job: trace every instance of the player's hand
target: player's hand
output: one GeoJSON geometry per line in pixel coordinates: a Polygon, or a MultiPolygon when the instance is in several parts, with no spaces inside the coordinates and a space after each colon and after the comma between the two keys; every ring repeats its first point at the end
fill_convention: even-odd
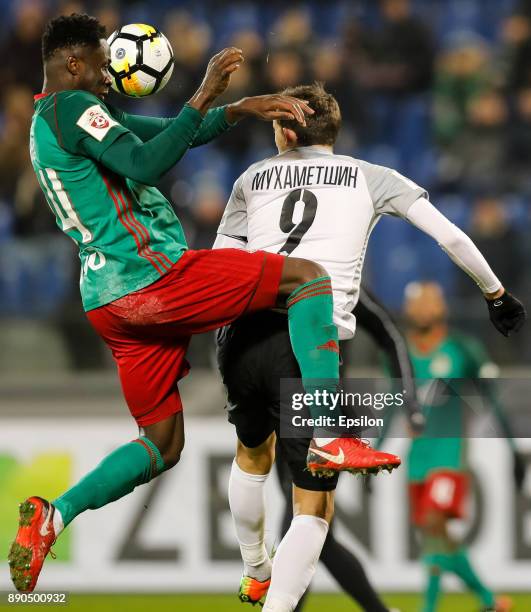
{"type": "Polygon", "coordinates": [[[199,88],[192,98],[187,103],[201,112],[205,112],[213,101],[226,90],[230,82],[231,74],[236,71],[244,60],[243,53],[241,49],[234,47],[229,47],[224,49],[212,57],[208,64],[204,78],[199,88]]]}
{"type": "Polygon", "coordinates": [[[527,317],[526,310],[522,303],[508,292],[504,291],[502,295],[494,299],[490,299],[486,298],[489,312],[489,316],[492,323],[500,333],[507,337],[510,335],[519,331],[523,325],[527,317]]]}
{"type": "Polygon", "coordinates": [[[521,491],[523,486],[526,475],[526,470],[527,466],[525,461],[520,453],[514,451],[513,456],[513,475],[516,488],[519,491],[521,491]]]}
{"type": "Polygon", "coordinates": [[[247,116],[252,116],[265,121],[271,121],[278,119],[295,120],[302,125],[306,125],[305,115],[312,115],[315,111],[310,107],[306,101],[290,96],[286,96],[278,94],[271,94],[244,98],[233,104],[228,105],[226,109],[226,117],[228,122],[233,123],[247,116]]]}

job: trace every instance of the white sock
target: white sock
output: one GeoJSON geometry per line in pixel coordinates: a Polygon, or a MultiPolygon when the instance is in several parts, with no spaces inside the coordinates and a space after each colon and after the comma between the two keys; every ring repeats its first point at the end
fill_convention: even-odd
{"type": "Polygon", "coordinates": [[[310,515],[298,515],[293,519],[290,527],[280,544],[274,557],[271,583],[262,612],[292,612],[309,585],[314,574],[321,551],[328,532],[328,524],[324,519],[310,515]]]}
{"type": "Polygon", "coordinates": [[[250,474],[242,470],[234,459],[229,480],[228,497],[231,511],[244,565],[244,574],[260,581],[268,580],[271,575],[271,562],[265,544],[264,535],[265,513],[264,486],[269,474],[261,475],[250,474]]]}
{"type": "Polygon", "coordinates": [[[59,535],[64,528],[64,524],[63,521],[62,516],[59,510],[54,505],[54,512],[52,521],[53,523],[54,530],[56,537],[59,535]]]}

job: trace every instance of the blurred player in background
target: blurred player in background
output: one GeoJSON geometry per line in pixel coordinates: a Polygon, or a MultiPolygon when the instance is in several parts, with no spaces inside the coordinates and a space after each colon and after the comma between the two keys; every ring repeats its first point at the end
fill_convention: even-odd
{"type": "Polygon", "coordinates": [[[83,306],[92,325],[112,350],[127,404],[141,431],[140,437],[114,450],[92,471],[52,503],[32,496],[20,505],[19,531],[9,553],[11,576],[17,590],[33,591],[45,558],[58,535],[78,514],[113,502],[177,464],[185,442],[182,406],[177,383],[190,369],[185,357],[191,335],[221,327],[242,314],[288,302],[293,349],[307,380],[316,378],[339,381],[339,354],[315,348],[337,342],[337,331],[332,321],[332,298],[330,280],[323,268],[312,262],[261,252],[188,250],[182,227],[171,206],[154,185],[192,147],[210,141],[246,115],[264,119],[295,118],[304,123],[304,114],[313,112],[303,101],[279,95],[252,97],[220,108],[209,108],[229,84],[231,75],[243,62],[242,50],[232,47],[219,52],[209,62],[202,84],[175,119],[130,116],[103,103],[112,81],[109,73],[110,55],[103,25],[87,15],[74,14],[49,21],[42,39],[44,71],[43,92],[36,96],[30,139],[31,160],[40,185],[59,225],[79,246],[81,265],[80,284],[83,306]]]}
{"type": "MultiPolygon", "coordinates": [[[[526,315],[522,304],[506,291],[472,241],[429,202],[426,191],[395,171],[345,156],[335,155],[333,149],[341,124],[341,114],[336,99],[319,84],[286,89],[283,94],[305,98],[315,112],[303,127],[283,120],[273,122],[278,155],[254,164],[237,179],[217,233],[216,248],[231,247],[309,257],[319,263],[331,274],[334,299],[334,318],[341,340],[354,337],[355,319],[352,311],[358,301],[363,263],[370,233],[382,215],[393,215],[405,219],[435,239],[459,267],[476,281],[485,297],[492,322],[504,336],[522,327],[526,315]]],[[[276,434],[280,432],[280,378],[299,378],[301,373],[290,347],[286,314],[279,312],[265,312],[240,319],[219,335],[219,364],[228,393],[229,419],[236,427],[238,443],[229,483],[229,501],[245,568],[239,593],[251,601],[259,601],[267,591],[264,607],[265,612],[283,612],[293,610],[311,581],[333,514],[333,503],[338,473],[329,478],[312,478],[307,469],[334,472],[344,458],[339,439],[280,439],[293,482],[293,520],[272,561],[264,544],[265,507],[263,497],[264,486],[273,463],[276,434]]]]}
{"type": "MultiPolygon", "coordinates": [[[[365,330],[376,344],[385,354],[389,367],[391,377],[401,382],[406,395],[409,426],[412,431],[420,433],[423,428],[424,417],[416,400],[416,389],[411,361],[408,352],[406,340],[388,310],[363,285],[360,289],[359,300],[354,310],[357,328],[365,330]]],[[[331,575],[346,593],[356,601],[361,608],[367,612],[384,612],[388,610],[373,587],[359,559],[334,536],[332,521],[319,558],[331,575]]],[[[282,538],[288,530],[293,517],[292,502],[293,484],[289,467],[284,458],[282,447],[277,438],[275,462],[282,491],[286,501],[286,506],[282,524],[282,538]]],[[[294,610],[299,612],[303,609],[308,590],[294,610]]]]}
{"type": "MultiPolygon", "coordinates": [[[[408,477],[410,484],[411,521],[422,533],[422,558],[428,573],[427,585],[425,590],[423,612],[435,612],[439,598],[441,577],[444,572],[454,573],[462,580],[469,590],[478,596],[485,611],[501,612],[511,608],[505,599],[496,599],[493,593],[481,582],[468,557],[466,547],[451,536],[448,529],[450,519],[463,518],[465,502],[469,491],[469,482],[466,453],[465,413],[462,399],[455,394],[444,392],[437,394],[433,379],[474,379],[491,377],[495,369],[479,342],[461,333],[455,334],[448,329],[448,308],[441,288],[436,282],[415,282],[406,286],[404,309],[409,329],[407,339],[425,419],[424,433],[413,438],[408,457],[408,477]]],[[[521,487],[525,473],[524,463],[516,450],[509,425],[490,385],[486,382],[481,388],[509,443],[514,459],[514,474],[517,487],[521,487]]]]}

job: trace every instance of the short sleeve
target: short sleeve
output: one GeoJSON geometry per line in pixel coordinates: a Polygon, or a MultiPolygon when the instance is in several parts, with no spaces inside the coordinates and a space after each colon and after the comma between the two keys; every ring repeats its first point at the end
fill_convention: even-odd
{"type": "Polygon", "coordinates": [[[397,216],[405,218],[410,207],[416,200],[422,197],[428,198],[427,191],[396,171],[389,168],[368,163],[360,160],[360,167],[365,177],[367,185],[373,204],[376,213],[397,216]]]}
{"type": "Polygon", "coordinates": [[[243,190],[243,179],[244,175],[241,175],[234,184],[231,195],[228,202],[218,229],[217,233],[241,240],[247,241],[248,232],[247,225],[247,208],[243,190]]]}
{"type": "Polygon", "coordinates": [[[72,153],[85,153],[99,160],[107,148],[120,136],[130,131],[120,124],[101,100],[88,92],[77,90],[57,94],[55,105],[56,125],[59,142],[65,149],[72,153]]]}

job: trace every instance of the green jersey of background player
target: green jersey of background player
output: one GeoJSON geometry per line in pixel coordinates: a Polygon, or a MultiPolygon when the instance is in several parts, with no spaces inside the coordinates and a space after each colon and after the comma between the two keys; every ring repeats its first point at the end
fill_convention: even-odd
{"type": "Polygon", "coordinates": [[[480,599],[486,610],[505,611],[510,603],[502,598],[495,599],[494,595],[481,581],[472,567],[465,547],[450,536],[447,526],[449,519],[462,517],[468,487],[466,441],[466,406],[459,394],[465,392],[470,382],[485,378],[485,384],[480,387],[500,423],[503,433],[508,439],[515,458],[515,474],[518,487],[522,484],[524,472],[521,460],[515,449],[509,426],[487,379],[493,376],[495,366],[490,362],[484,349],[478,341],[468,336],[450,332],[447,325],[447,306],[440,286],[435,283],[411,283],[405,290],[405,312],[409,328],[408,341],[413,369],[425,418],[425,428],[422,435],[412,440],[407,460],[408,477],[410,484],[410,502],[413,523],[421,530],[423,559],[428,572],[423,612],[435,612],[440,591],[441,574],[445,571],[455,573],[480,599]],[[442,383],[433,379],[457,379],[450,389],[442,389],[442,383]]]}

